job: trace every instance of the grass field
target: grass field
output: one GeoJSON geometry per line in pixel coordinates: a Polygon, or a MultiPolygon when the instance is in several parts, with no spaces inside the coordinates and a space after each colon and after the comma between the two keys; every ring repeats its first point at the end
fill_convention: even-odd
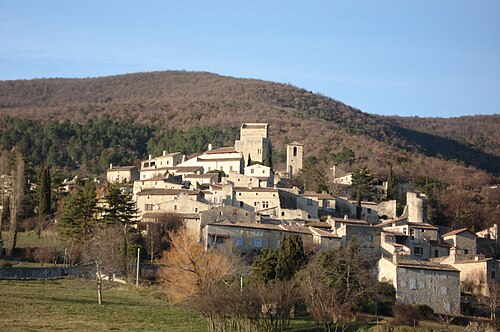
{"type": "Polygon", "coordinates": [[[12,281],[0,280],[0,306],[2,314],[0,318],[0,330],[5,331],[100,331],[104,330],[127,331],[206,331],[206,323],[204,319],[182,307],[169,305],[166,300],[161,298],[152,291],[144,288],[137,290],[129,286],[114,286],[110,289],[105,289],[103,293],[104,305],[98,306],[95,283],[69,279],[61,279],[46,281],[12,281]]]}

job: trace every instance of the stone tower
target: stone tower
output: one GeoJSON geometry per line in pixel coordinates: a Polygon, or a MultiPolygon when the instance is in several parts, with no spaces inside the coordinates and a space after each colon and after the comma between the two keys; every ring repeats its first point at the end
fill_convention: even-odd
{"type": "Polygon", "coordinates": [[[289,178],[298,175],[298,172],[302,169],[303,165],[303,144],[294,141],[294,142],[287,144],[287,170],[289,178]]]}
{"type": "Polygon", "coordinates": [[[245,167],[248,163],[249,155],[252,162],[263,162],[267,157],[268,147],[270,143],[268,136],[268,123],[244,123],[240,129],[240,140],[235,140],[235,150],[241,153],[245,162],[245,167]]]}

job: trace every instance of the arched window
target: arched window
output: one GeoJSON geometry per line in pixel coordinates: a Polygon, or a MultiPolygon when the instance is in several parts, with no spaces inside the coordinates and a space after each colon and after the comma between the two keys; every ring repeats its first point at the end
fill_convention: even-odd
{"type": "Polygon", "coordinates": [[[297,155],[297,147],[293,147],[293,156],[296,157],[297,155]]]}

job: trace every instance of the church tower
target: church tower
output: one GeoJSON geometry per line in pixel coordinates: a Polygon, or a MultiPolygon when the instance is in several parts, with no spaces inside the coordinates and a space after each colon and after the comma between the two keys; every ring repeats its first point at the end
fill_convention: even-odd
{"type": "Polygon", "coordinates": [[[298,175],[298,172],[302,169],[303,165],[303,144],[294,141],[294,142],[287,144],[287,170],[289,178],[298,175]]]}

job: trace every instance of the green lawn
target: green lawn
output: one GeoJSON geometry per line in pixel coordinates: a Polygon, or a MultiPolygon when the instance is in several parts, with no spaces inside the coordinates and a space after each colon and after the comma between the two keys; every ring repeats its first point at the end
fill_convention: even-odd
{"type": "Polygon", "coordinates": [[[178,306],[171,306],[159,295],[148,289],[138,289],[128,286],[114,286],[110,289],[105,289],[103,293],[104,305],[98,306],[95,285],[91,282],[69,279],[60,279],[48,281],[12,281],[0,280],[0,307],[2,311],[0,318],[1,331],[51,331],[58,330],[87,331],[91,330],[98,331],[106,330],[127,331],[206,331],[206,321],[193,312],[178,306]]]}

